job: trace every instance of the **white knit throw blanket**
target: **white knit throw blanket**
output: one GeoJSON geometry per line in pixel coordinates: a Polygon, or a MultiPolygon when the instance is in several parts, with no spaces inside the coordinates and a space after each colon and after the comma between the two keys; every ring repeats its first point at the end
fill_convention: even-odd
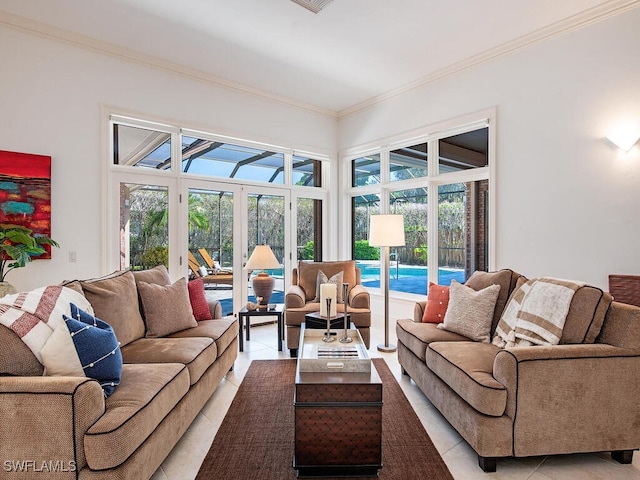
{"type": "Polygon", "coordinates": [[[93,310],[87,299],[81,294],[70,288],[59,286],[49,286],[11,295],[0,298],[0,323],[15,332],[34,354],[38,360],[42,363],[41,351],[56,327],[63,322],[62,314],[71,317],[70,303],[74,303],[83,310],[93,314],[93,310]]]}
{"type": "Polygon", "coordinates": [[[544,345],[557,345],[560,340],[573,296],[578,289],[585,284],[576,282],[551,278],[538,278],[527,281],[516,291],[505,309],[496,329],[492,344],[504,348],[508,348],[516,346],[544,345]]]}

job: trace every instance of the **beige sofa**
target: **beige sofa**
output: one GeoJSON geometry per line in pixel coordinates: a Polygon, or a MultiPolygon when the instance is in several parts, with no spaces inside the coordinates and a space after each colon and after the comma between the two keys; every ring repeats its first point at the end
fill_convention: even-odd
{"type": "MultiPolygon", "coordinates": [[[[150,318],[142,316],[139,301],[140,281],[147,282],[146,287],[171,285],[165,268],[139,272],[121,272],[99,279],[70,282],[65,285],[85,294],[97,316],[111,324],[120,343],[124,363],[120,384],[106,400],[97,381],[84,377],[43,376],[43,367],[32,353],[12,330],[0,325],[0,477],[6,479],[142,479],[151,477],[178,441],[234,363],[237,356],[238,323],[234,318],[220,318],[220,305],[216,302],[208,304],[214,320],[199,321],[196,326],[157,338],[148,338],[150,318]]],[[[147,294],[144,312],[152,310],[147,294]]],[[[159,305],[167,299],[158,298],[159,305]]]]}
{"type": "MultiPolygon", "coordinates": [[[[497,458],[592,452],[611,452],[614,459],[630,464],[634,450],[640,447],[640,308],[612,301],[612,297],[598,288],[584,286],[573,295],[559,346],[524,346],[502,349],[489,343],[476,342],[455,333],[437,328],[435,323],[422,323],[426,302],[416,303],[413,319],[397,320],[398,356],[403,372],[411,377],[433,404],[478,454],[480,467],[485,471],[495,471],[497,458]]],[[[493,273],[477,272],[468,279],[467,284],[476,291],[494,283],[502,286],[495,308],[491,332],[493,333],[511,294],[524,280],[511,269],[493,273]]]]}
{"type": "MultiPolygon", "coordinates": [[[[347,309],[352,323],[358,329],[367,348],[369,347],[371,319],[370,302],[370,296],[365,287],[361,285],[361,272],[352,259],[344,261],[310,262],[300,261],[297,268],[292,269],[292,285],[287,291],[285,297],[285,318],[287,346],[290,350],[291,357],[296,357],[298,348],[301,326],[305,321],[305,315],[311,313],[320,311],[320,303],[314,300],[317,294],[317,282],[318,272],[322,271],[329,279],[342,272],[342,282],[349,285],[348,290],[347,309]]],[[[344,303],[338,303],[336,309],[339,314],[344,311],[344,303]]],[[[338,289],[343,288],[339,284],[338,289]]]]}

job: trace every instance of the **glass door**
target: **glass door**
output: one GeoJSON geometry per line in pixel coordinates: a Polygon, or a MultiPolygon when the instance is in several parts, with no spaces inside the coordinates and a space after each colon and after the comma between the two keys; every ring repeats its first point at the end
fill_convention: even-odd
{"type": "MultiPolygon", "coordinates": [[[[247,262],[257,245],[268,245],[279,263],[281,268],[269,268],[263,271],[274,279],[274,284],[269,303],[284,303],[284,296],[287,282],[286,278],[289,274],[291,267],[291,260],[290,256],[291,248],[290,242],[293,235],[287,234],[291,231],[291,209],[289,192],[279,189],[245,186],[243,190],[243,215],[246,223],[243,229],[243,266],[247,262]]],[[[253,286],[253,279],[264,270],[258,269],[251,271],[247,271],[244,277],[242,298],[252,302],[257,302],[253,286]]]]}
{"type": "Polygon", "coordinates": [[[241,267],[235,245],[238,235],[236,231],[238,214],[235,209],[237,195],[239,190],[237,186],[222,183],[193,181],[184,181],[181,197],[182,211],[186,213],[187,246],[181,260],[185,273],[190,279],[202,278],[207,298],[218,300],[221,304],[223,316],[233,314],[238,308],[234,305],[239,302],[239,288],[242,276],[241,267]],[[186,211],[184,206],[186,201],[186,211]]]}

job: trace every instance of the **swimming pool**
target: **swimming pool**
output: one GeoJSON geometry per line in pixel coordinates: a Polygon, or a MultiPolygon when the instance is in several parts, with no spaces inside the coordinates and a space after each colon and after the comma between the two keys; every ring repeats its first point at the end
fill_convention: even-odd
{"type": "MultiPolygon", "coordinates": [[[[424,266],[416,266],[402,265],[396,266],[392,264],[390,267],[390,279],[389,286],[390,290],[426,295],[427,291],[428,273],[428,268],[424,266]]],[[[380,268],[378,263],[356,262],[357,266],[361,269],[361,275],[362,283],[365,287],[380,288],[380,268]]],[[[445,268],[443,267],[438,269],[438,284],[449,286],[453,278],[460,283],[465,283],[465,272],[461,269],[445,268]]]]}

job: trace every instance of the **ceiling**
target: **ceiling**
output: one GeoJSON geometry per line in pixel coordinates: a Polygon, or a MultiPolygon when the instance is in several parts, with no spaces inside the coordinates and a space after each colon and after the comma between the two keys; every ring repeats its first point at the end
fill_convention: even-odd
{"type": "Polygon", "coordinates": [[[332,115],[343,115],[415,86],[433,81],[474,65],[638,6],[639,0],[334,0],[316,14],[289,0],[0,0],[0,23],[28,30],[44,31],[47,35],[86,44],[107,53],[158,64],[213,82],[248,91],[332,115]]]}

